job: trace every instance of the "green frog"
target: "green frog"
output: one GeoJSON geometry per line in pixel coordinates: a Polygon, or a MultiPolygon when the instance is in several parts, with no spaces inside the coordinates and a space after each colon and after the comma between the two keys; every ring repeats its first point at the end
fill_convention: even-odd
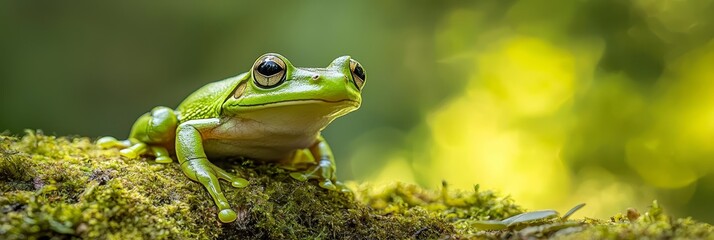
{"type": "Polygon", "coordinates": [[[104,148],[121,147],[120,154],[131,159],[144,155],[152,155],[158,163],[171,163],[174,155],[178,160],[182,170],[187,177],[202,184],[207,190],[218,208],[218,218],[222,223],[234,222],[238,215],[231,208],[220,187],[219,178],[228,182],[234,187],[241,188],[250,184],[246,179],[218,167],[209,161],[230,157],[244,157],[258,162],[273,163],[290,170],[290,176],[301,181],[317,180],[320,187],[331,190],[348,192],[347,188],[336,180],[334,158],[330,148],[320,132],[335,119],[359,108],[361,104],[361,91],[365,84],[366,74],[360,63],[348,56],[339,57],[325,68],[298,68],[280,54],[268,53],[258,58],[248,72],[220,81],[208,84],[191,94],[175,109],[160,106],[141,116],[134,124],[127,140],[121,141],[111,137],[100,138],[96,143],[104,148]]]}

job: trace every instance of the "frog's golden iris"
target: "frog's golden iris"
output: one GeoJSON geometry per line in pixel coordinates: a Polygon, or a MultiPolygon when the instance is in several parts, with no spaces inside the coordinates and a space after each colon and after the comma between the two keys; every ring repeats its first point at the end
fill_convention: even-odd
{"type": "Polygon", "coordinates": [[[285,73],[285,63],[279,57],[271,55],[267,55],[260,59],[254,64],[253,73],[254,80],[256,85],[264,88],[268,88],[273,87],[279,84],[284,81],[285,73]]]}
{"type": "Polygon", "coordinates": [[[360,90],[363,86],[366,79],[365,73],[362,67],[358,62],[354,60],[350,60],[350,67],[355,86],[360,90]]]}

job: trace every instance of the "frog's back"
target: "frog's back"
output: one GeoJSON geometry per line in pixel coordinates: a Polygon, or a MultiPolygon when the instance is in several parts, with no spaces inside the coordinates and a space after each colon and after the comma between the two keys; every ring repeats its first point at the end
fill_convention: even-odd
{"type": "Polygon", "coordinates": [[[214,118],[219,116],[223,102],[233,93],[233,89],[246,77],[247,73],[243,73],[243,74],[223,80],[207,84],[191,94],[177,107],[179,122],[183,122],[196,119],[214,118]]]}

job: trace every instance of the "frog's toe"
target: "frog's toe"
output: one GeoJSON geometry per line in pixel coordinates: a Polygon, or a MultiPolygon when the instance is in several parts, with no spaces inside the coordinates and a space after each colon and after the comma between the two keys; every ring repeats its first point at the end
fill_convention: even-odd
{"type": "Polygon", "coordinates": [[[120,150],[120,155],[130,159],[134,159],[138,157],[140,155],[137,152],[133,151],[132,150],[127,148],[128,149],[124,149],[120,150]]]}
{"type": "Polygon", "coordinates": [[[153,146],[149,148],[153,154],[156,157],[155,162],[160,163],[164,164],[173,162],[173,161],[165,147],[153,146]]]}
{"type": "Polygon", "coordinates": [[[299,181],[307,181],[308,179],[308,177],[304,174],[300,172],[293,172],[289,174],[291,177],[299,181]]]}
{"type": "Polygon", "coordinates": [[[342,189],[346,189],[343,184],[340,183],[335,180],[330,171],[326,170],[327,168],[320,166],[310,169],[306,171],[292,172],[288,174],[293,178],[299,181],[317,180],[319,182],[319,186],[325,189],[336,191],[342,191],[342,189]]]}
{"type": "Polygon", "coordinates": [[[236,212],[231,209],[222,209],[218,214],[219,220],[224,223],[229,223],[235,221],[237,218],[237,216],[236,212]]]}
{"type": "Polygon", "coordinates": [[[130,159],[135,159],[139,157],[139,156],[147,151],[147,145],[143,143],[137,143],[133,145],[124,149],[120,150],[120,155],[121,155],[130,159]]]}
{"type": "Polygon", "coordinates": [[[249,185],[249,181],[243,178],[237,177],[234,180],[233,178],[232,186],[238,188],[243,188],[249,185]]]}
{"type": "Polygon", "coordinates": [[[158,163],[169,163],[173,162],[172,158],[167,156],[160,156],[155,159],[155,161],[158,163]]]}
{"type": "Polygon", "coordinates": [[[333,184],[331,180],[327,179],[324,179],[326,180],[320,182],[319,185],[321,187],[330,190],[337,190],[337,186],[334,184],[333,184]]]}
{"type": "Polygon", "coordinates": [[[243,188],[249,185],[249,181],[244,178],[236,176],[236,175],[229,173],[226,171],[214,165],[210,166],[218,178],[230,182],[233,187],[239,188],[243,188]]]}
{"type": "Polygon", "coordinates": [[[116,147],[128,147],[128,144],[124,141],[120,141],[113,137],[109,136],[105,137],[104,137],[97,139],[96,143],[100,148],[104,148],[104,149],[116,147]]]}
{"type": "Polygon", "coordinates": [[[114,146],[118,141],[117,139],[113,137],[107,136],[108,137],[103,137],[97,140],[96,143],[99,147],[106,148],[110,148],[114,146]]]}

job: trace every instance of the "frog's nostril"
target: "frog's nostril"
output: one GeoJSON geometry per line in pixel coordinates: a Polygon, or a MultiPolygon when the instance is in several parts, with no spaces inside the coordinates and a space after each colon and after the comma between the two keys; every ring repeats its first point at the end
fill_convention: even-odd
{"type": "Polygon", "coordinates": [[[312,80],[316,80],[315,81],[319,79],[320,77],[320,75],[318,74],[316,74],[312,76],[312,80]]]}

